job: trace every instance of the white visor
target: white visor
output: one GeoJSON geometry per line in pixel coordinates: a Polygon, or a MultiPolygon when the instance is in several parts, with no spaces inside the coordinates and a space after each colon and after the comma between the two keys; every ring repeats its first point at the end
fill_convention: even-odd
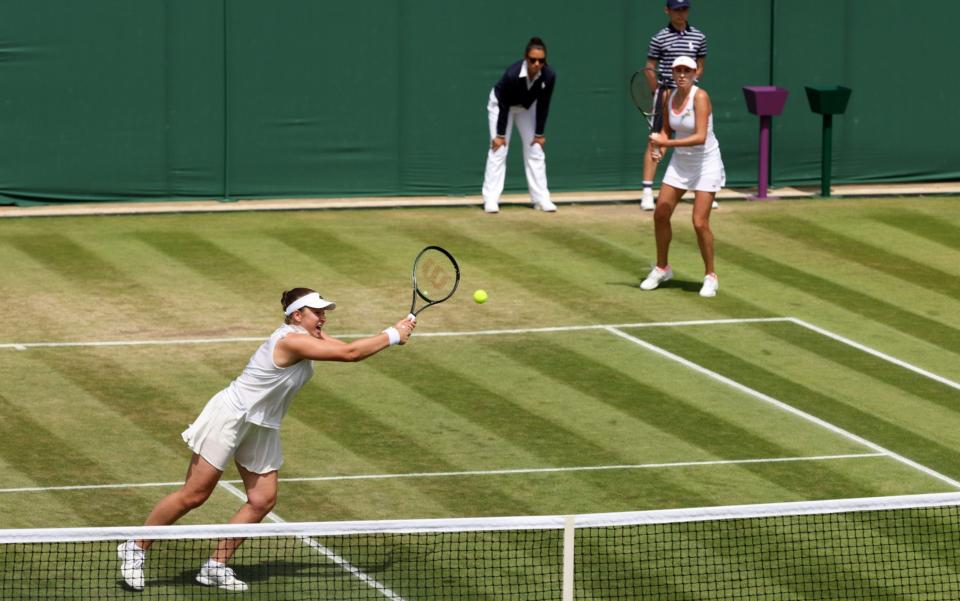
{"type": "Polygon", "coordinates": [[[687,56],[678,56],[673,62],[671,68],[675,68],[679,66],[683,66],[695,70],[697,69],[697,64],[695,60],[687,56]]]}
{"type": "Polygon", "coordinates": [[[289,305],[285,310],[285,315],[289,316],[295,311],[305,307],[320,309],[334,310],[336,306],[336,302],[324,299],[317,292],[312,292],[298,299],[289,305]]]}

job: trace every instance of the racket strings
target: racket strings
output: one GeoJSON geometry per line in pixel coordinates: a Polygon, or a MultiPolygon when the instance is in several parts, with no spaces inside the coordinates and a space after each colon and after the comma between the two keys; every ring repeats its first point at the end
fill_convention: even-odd
{"type": "Polygon", "coordinates": [[[457,270],[454,264],[443,254],[438,252],[424,254],[418,261],[415,271],[417,293],[428,302],[435,302],[449,297],[455,290],[457,282],[457,270]]]}
{"type": "Polygon", "coordinates": [[[656,115],[660,109],[659,105],[655,101],[656,96],[652,94],[648,85],[647,74],[649,71],[656,79],[656,72],[652,69],[646,68],[635,72],[631,78],[630,85],[630,93],[635,105],[639,110],[647,122],[648,127],[653,129],[656,115]]]}

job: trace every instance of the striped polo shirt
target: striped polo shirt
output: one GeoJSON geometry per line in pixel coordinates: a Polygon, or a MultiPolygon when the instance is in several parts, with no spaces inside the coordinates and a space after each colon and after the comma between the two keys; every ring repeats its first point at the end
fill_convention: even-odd
{"type": "Polygon", "coordinates": [[[678,56],[687,56],[696,59],[706,57],[707,51],[707,45],[705,33],[688,24],[685,31],[678,31],[670,24],[656,33],[651,39],[648,51],[648,58],[658,62],[659,83],[673,89],[675,85],[672,76],[672,63],[678,56]]]}

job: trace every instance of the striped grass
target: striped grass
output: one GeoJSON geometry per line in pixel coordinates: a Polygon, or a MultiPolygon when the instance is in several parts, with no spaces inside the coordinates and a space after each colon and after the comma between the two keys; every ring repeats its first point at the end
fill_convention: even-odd
{"type": "MultiPolygon", "coordinates": [[[[339,301],[327,327],[336,334],[374,332],[407,313],[409,260],[430,242],[450,248],[463,264],[462,295],[423,314],[417,337],[408,345],[356,365],[322,364],[284,423],[285,464],[277,515],[289,521],[584,513],[951,491],[960,475],[960,416],[956,383],[960,381],[959,212],[951,197],[883,200],[726,203],[713,217],[722,290],[715,300],[698,297],[701,264],[686,204],[677,211],[671,262],[678,277],[654,293],[637,288],[654,257],[650,216],[631,206],[562,207],[554,216],[512,207],[493,217],[466,209],[27,219],[0,221],[0,394],[0,528],[139,524],[156,500],[182,478],[188,455],[178,435],[211,395],[237,374],[261,338],[278,324],[281,290],[306,284],[339,301]],[[485,288],[492,300],[476,306],[466,293],[485,288]],[[683,321],[684,327],[601,327],[683,321]],[[205,338],[204,344],[137,344],[205,338]],[[794,414],[759,400],[758,394],[795,410],[794,414]]],[[[237,507],[234,470],[205,506],[187,517],[186,523],[224,522],[237,507]]],[[[181,590],[191,576],[185,567],[166,586],[181,590]]],[[[774,578],[768,591],[790,591],[792,583],[774,578]]],[[[867,566],[854,576],[867,584],[874,577],[867,566]]]]}

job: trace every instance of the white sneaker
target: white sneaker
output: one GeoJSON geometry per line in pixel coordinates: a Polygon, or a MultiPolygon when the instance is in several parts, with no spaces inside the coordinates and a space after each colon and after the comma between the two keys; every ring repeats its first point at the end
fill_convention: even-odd
{"type": "Polygon", "coordinates": [[[654,266],[648,276],[644,279],[640,285],[641,289],[646,290],[652,290],[657,288],[661,284],[673,278],[672,270],[669,265],[664,269],[654,266]]]}
{"type": "Polygon", "coordinates": [[[248,585],[244,582],[238,579],[231,568],[223,564],[208,560],[201,568],[196,577],[196,581],[207,586],[214,586],[226,590],[240,592],[248,590],[248,585]]]}
{"type": "Polygon", "coordinates": [[[487,213],[499,213],[499,205],[498,201],[494,200],[484,201],[484,211],[487,213]]]}
{"type": "Polygon", "coordinates": [[[143,565],[145,558],[145,551],[141,549],[132,540],[120,544],[117,549],[119,558],[121,562],[120,569],[121,574],[124,580],[129,587],[134,590],[140,591],[144,589],[145,583],[143,565]]]}
{"type": "Polygon", "coordinates": [[[715,199],[712,203],[712,209],[718,209],[720,205],[719,204],[715,199]]]}
{"type": "Polygon", "coordinates": [[[642,210],[647,211],[651,211],[655,209],[655,201],[652,190],[644,190],[642,196],[640,206],[642,210]]]}
{"type": "Polygon", "coordinates": [[[719,282],[716,274],[709,274],[704,277],[704,281],[699,293],[701,297],[715,297],[719,288],[719,282]]]}
{"type": "Polygon", "coordinates": [[[540,210],[546,212],[556,212],[557,208],[555,204],[549,199],[545,199],[538,202],[534,201],[533,205],[536,210],[540,210]]]}

